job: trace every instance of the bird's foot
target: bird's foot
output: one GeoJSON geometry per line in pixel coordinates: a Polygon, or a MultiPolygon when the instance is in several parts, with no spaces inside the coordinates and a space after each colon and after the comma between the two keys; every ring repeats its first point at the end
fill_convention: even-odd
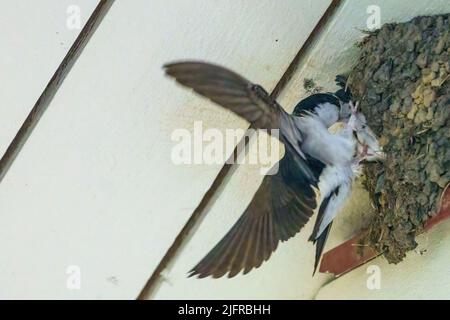
{"type": "Polygon", "coordinates": [[[361,145],[361,149],[359,149],[357,154],[354,160],[356,164],[358,164],[363,161],[365,160],[369,161],[384,160],[386,159],[386,154],[382,151],[377,151],[373,150],[367,145],[361,145]]]}

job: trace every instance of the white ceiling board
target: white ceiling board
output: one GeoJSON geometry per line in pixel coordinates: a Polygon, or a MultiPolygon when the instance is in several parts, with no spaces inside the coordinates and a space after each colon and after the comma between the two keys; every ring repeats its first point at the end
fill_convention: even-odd
{"type": "Polygon", "coordinates": [[[168,61],[190,58],[205,59],[231,67],[272,90],[331,1],[219,1],[199,0],[153,1],[116,1],[93,36],[0,186],[0,211],[3,219],[0,228],[0,298],[135,298],[219,171],[221,165],[173,165],[170,158],[173,145],[170,136],[174,129],[183,128],[192,130],[194,120],[202,120],[205,128],[247,128],[246,122],[183,89],[163,76],[161,66],[168,61]],[[81,290],[68,290],[66,270],[72,264],[81,270],[81,290]]]}
{"type": "Polygon", "coordinates": [[[56,70],[84,25],[97,5],[98,1],[86,0],[43,0],[35,3],[25,0],[11,1],[1,0],[0,5],[2,16],[0,20],[0,36],[2,49],[0,53],[0,96],[2,100],[0,107],[0,157],[1,157],[56,70]]]}
{"type": "MultiPolygon", "coordinates": [[[[259,185],[262,179],[257,168],[250,166],[241,166],[236,172],[222,194],[185,248],[172,269],[167,272],[165,281],[154,297],[158,299],[180,298],[197,299],[213,298],[234,299],[310,299],[314,297],[321,286],[329,280],[331,276],[321,274],[311,277],[314,255],[314,247],[307,241],[314,223],[314,219],[294,238],[285,243],[281,244],[270,260],[257,269],[244,276],[239,275],[232,279],[198,279],[186,278],[186,273],[215,245],[234,223],[246,207],[259,185]]],[[[405,2],[395,1],[349,0],[344,2],[330,22],[317,39],[300,66],[281,93],[278,100],[287,110],[292,111],[297,102],[308,95],[303,87],[303,81],[307,78],[312,79],[327,92],[336,90],[334,82],[335,75],[349,71],[352,64],[358,56],[358,52],[354,44],[365,36],[360,30],[367,29],[367,20],[369,16],[366,9],[371,5],[378,5],[381,10],[381,23],[407,20],[417,15],[439,13],[450,11],[448,1],[437,0],[424,2],[423,1],[405,2]]],[[[361,186],[359,179],[351,198],[334,224],[325,251],[347,240],[369,222],[372,211],[367,194],[361,186]]],[[[344,286],[335,287],[341,290],[344,286]]]]}

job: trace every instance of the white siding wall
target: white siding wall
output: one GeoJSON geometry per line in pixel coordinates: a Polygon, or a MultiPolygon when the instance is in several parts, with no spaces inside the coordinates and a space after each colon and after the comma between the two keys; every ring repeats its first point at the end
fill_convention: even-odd
{"type": "Polygon", "coordinates": [[[24,0],[11,1],[1,0],[0,39],[1,43],[0,58],[0,95],[1,99],[0,108],[0,156],[6,149],[50,79],[79,33],[81,29],[67,27],[67,20],[71,15],[72,10],[67,11],[71,5],[76,4],[80,8],[81,28],[88,19],[98,2],[91,0],[80,0],[76,1],[66,0],[57,1],[53,0],[42,0],[35,2],[24,0]]]}

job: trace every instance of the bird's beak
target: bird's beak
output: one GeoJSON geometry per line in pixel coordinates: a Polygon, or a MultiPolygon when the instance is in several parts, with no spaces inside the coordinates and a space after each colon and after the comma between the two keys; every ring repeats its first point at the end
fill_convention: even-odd
{"type": "Polygon", "coordinates": [[[352,101],[349,102],[350,109],[352,114],[355,115],[358,113],[359,101],[356,101],[356,103],[352,103],[354,102],[352,101]]]}

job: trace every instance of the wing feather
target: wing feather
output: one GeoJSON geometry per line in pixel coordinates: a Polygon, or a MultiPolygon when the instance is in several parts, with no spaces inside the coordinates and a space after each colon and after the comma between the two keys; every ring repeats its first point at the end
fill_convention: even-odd
{"type": "Polygon", "coordinates": [[[230,70],[219,66],[207,63],[191,61],[172,63],[164,66],[166,73],[175,78],[177,82],[192,89],[196,92],[208,98],[214,102],[232,111],[253,124],[258,128],[269,129],[275,129],[279,128],[279,120],[281,108],[269,95],[261,86],[254,84],[230,70]]]}
{"type": "Polygon", "coordinates": [[[291,154],[287,154],[280,162],[280,171],[274,175],[266,176],[251,202],[237,222],[219,242],[190,272],[190,276],[197,275],[201,278],[211,276],[215,278],[220,277],[228,273],[228,277],[233,277],[243,270],[244,274],[259,266],[271,256],[280,242],[286,241],[297,234],[308,221],[313,214],[316,204],[314,194],[313,186],[307,183],[304,177],[300,176],[298,168],[293,175],[292,168],[291,154]]]}

